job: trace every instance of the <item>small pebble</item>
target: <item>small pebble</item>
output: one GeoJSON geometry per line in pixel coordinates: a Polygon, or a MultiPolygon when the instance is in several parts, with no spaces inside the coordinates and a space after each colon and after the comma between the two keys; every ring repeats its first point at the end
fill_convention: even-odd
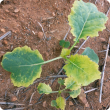
{"type": "Polygon", "coordinates": [[[43,37],[43,32],[38,32],[38,36],[41,40],[43,37]]]}
{"type": "Polygon", "coordinates": [[[17,13],[21,10],[18,9],[15,9],[14,12],[17,13]]]}
{"type": "Polygon", "coordinates": [[[100,38],[101,42],[106,42],[105,38],[100,38]]]}
{"type": "Polygon", "coordinates": [[[8,43],[7,40],[3,40],[2,44],[5,45],[9,44],[8,43]]]}
{"type": "Polygon", "coordinates": [[[5,33],[5,29],[3,28],[0,30],[4,33],[5,33]]]}
{"type": "Polygon", "coordinates": [[[107,48],[107,46],[105,45],[103,45],[103,49],[106,50],[107,48]]]}
{"type": "Polygon", "coordinates": [[[17,97],[13,95],[11,98],[12,103],[13,102],[17,100],[17,97]]]}
{"type": "Polygon", "coordinates": [[[43,107],[46,107],[46,101],[43,102],[43,107]]]}
{"type": "Polygon", "coordinates": [[[55,16],[55,13],[53,11],[52,15],[55,16]]]}
{"type": "Polygon", "coordinates": [[[95,95],[98,96],[98,92],[96,91],[95,90],[95,95]]]}
{"type": "Polygon", "coordinates": [[[70,106],[73,105],[72,101],[69,101],[69,104],[70,106]]]}
{"type": "Polygon", "coordinates": [[[6,9],[5,12],[9,13],[9,10],[6,9]]]}

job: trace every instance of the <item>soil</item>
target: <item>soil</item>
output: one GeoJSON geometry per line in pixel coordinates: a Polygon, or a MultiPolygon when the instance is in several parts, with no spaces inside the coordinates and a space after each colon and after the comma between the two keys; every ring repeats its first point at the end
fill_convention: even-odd
{"type": "MultiPolygon", "coordinates": [[[[59,56],[62,48],[59,45],[59,40],[62,40],[68,31],[69,27],[68,22],[68,16],[74,0],[4,0],[0,6],[0,36],[11,30],[11,34],[5,37],[4,39],[0,40],[0,63],[2,60],[3,55],[7,52],[11,52],[14,48],[18,47],[22,47],[26,45],[29,46],[33,50],[38,49],[45,61],[59,56]],[[45,34],[42,31],[42,29],[39,23],[41,24],[44,30],[45,34]]],[[[41,95],[37,92],[37,88],[38,82],[26,88],[21,87],[21,88],[14,87],[11,81],[10,77],[10,73],[4,70],[0,64],[0,102],[11,102],[18,103],[26,105],[14,105],[8,104],[4,105],[0,105],[3,109],[8,109],[12,110],[16,108],[20,108],[20,110],[24,109],[25,110],[57,110],[50,106],[51,101],[56,99],[57,94],[44,95],[39,99],[41,95]],[[30,100],[32,95],[33,95],[32,100],[30,100]]],[[[97,88],[97,90],[90,92],[86,94],[86,98],[89,105],[89,107],[85,107],[85,106],[78,98],[74,99],[70,98],[66,101],[66,110],[105,110],[110,107],[110,53],[109,51],[105,73],[102,98],[102,103],[99,103],[100,85],[100,80],[95,81],[86,87],[83,87],[84,91],[86,91],[93,88],[97,88]]],[[[103,32],[99,32],[99,36],[94,38],[89,38],[83,47],[83,48],[88,47],[92,48],[96,52],[100,59],[99,66],[101,72],[104,64],[105,55],[105,51],[101,52],[99,51],[106,50],[108,41],[110,34],[110,19],[106,22],[106,28],[103,32]]],[[[64,64],[64,60],[59,60],[43,65],[43,69],[41,77],[45,77],[51,75],[57,75],[60,70],[64,64]]],[[[105,0],[97,0],[96,5],[98,10],[106,14],[110,6],[110,4],[105,0]]],[[[58,90],[59,86],[57,83],[57,79],[52,83],[53,80],[47,79],[39,82],[50,83],[53,90],[58,90]]],[[[72,34],[69,32],[66,40],[71,42],[72,45],[74,43],[72,34]]],[[[84,40],[79,40],[81,41],[77,44],[78,48],[84,40]]],[[[61,94],[66,98],[69,94],[61,94]]],[[[80,49],[79,54],[83,53],[83,49],[80,49]]],[[[90,2],[95,4],[95,0],[91,0],[90,2]]],[[[109,12],[107,17],[110,18],[110,12],[109,12]]],[[[85,2],[89,2],[88,0],[84,0],[85,2]]],[[[73,52],[77,50],[76,47],[73,52]]],[[[60,73],[64,75],[64,72],[60,73]]]]}

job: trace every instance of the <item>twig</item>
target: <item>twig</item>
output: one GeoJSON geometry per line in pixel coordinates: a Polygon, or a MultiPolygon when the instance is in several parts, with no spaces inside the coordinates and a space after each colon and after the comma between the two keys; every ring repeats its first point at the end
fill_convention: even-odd
{"type": "Polygon", "coordinates": [[[9,102],[0,102],[1,105],[26,105],[24,104],[15,103],[9,102]]]}
{"type": "Polygon", "coordinates": [[[109,29],[106,29],[109,33],[110,31],[109,29]]]}
{"type": "Polygon", "coordinates": [[[108,50],[101,50],[103,51],[98,51],[99,53],[102,52],[106,52],[108,50]]]}
{"type": "Polygon", "coordinates": [[[7,109],[3,109],[6,110],[23,110],[27,107],[21,107],[23,108],[19,108],[7,109]]]}
{"type": "Polygon", "coordinates": [[[75,54],[79,51],[89,38],[89,35],[87,38],[81,45],[78,49],[74,54],[75,54]]]}
{"type": "Polygon", "coordinates": [[[109,7],[107,12],[106,15],[107,17],[109,12],[110,8],[110,7],[109,7]]]}
{"type": "Polygon", "coordinates": [[[70,31],[71,28],[69,27],[68,31],[65,36],[63,40],[66,40],[67,36],[70,31]]]}
{"type": "MultiPolygon", "coordinates": [[[[74,46],[76,48],[80,48],[78,46],[74,46]]],[[[84,49],[85,51],[85,48],[81,48],[79,49],[84,49]]]]}
{"type": "Polygon", "coordinates": [[[95,2],[96,5],[97,1],[97,0],[95,2]]]}
{"type": "Polygon", "coordinates": [[[50,17],[46,18],[43,18],[42,21],[49,20],[54,18],[56,17],[50,17]]]}
{"type": "Polygon", "coordinates": [[[42,25],[38,22],[38,23],[42,29],[42,30],[44,34],[45,40],[46,38],[46,36],[42,25]]]}
{"type": "Polygon", "coordinates": [[[35,91],[34,91],[31,96],[29,104],[30,105],[34,94],[37,92],[35,91]]]}
{"type": "Polygon", "coordinates": [[[8,32],[1,36],[0,39],[1,40],[7,36],[7,35],[11,34],[11,31],[8,31],[8,32]]]}
{"type": "MultiPolygon", "coordinates": [[[[106,110],[107,110],[108,107],[110,107],[109,104],[110,106],[110,102],[109,102],[106,107],[106,110]]],[[[108,110],[109,110],[109,109],[108,108],[108,110]]]]}
{"type": "Polygon", "coordinates": [[[99,102],[101,103],[102,94],[102,90],[104,77],[104,73],[106,65],[107,58],[108,54],[109,47],[110,37],[109,39],[107,49],[105,59],[104,65],[102,73],[101,82],[100,87],[100,91],[99,102]]]}
{"type": "Polygon", "coordinates": [[[60,78],[60,77],[64,78],[68,77],[65,75],[56,75],[52,76],[47,76],[47,78],[60,78]]]}
{"type": "Polygon", "coordinates": [[[94,88],[92,89],[91,89],[87,91],[84,92],[85,94],[96,90],[97,89],[99,88],[94,88]]]}

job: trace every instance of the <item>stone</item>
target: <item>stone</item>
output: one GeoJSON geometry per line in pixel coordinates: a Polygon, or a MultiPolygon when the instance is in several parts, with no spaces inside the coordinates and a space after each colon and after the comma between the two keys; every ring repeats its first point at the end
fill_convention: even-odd
{"type": "Polygon", "coordinates": [[[38,32],[38,36],[41,40],[43,37],[43,32],[38,32]]]}
{"type": "Polygon", "coordinates": [[[105,45],[103,45],[103,49],[106,50],[107,50],[107,46],[105,45]]]}
{"type": "Polygon", "coordinates": [[[101,42],[106,42],[105,38],[100,38],[101,42]]]}
{"type": "Polygon", "coordinates": [[[15,9],[14,12],[17,13],[21,10],[18,9],[15,9]]]}
{"type": "Polygon", "coordinates": [[[7,40],[3,40],[2,44],[5,45],[9,44],[8,43],[7,40]]]}

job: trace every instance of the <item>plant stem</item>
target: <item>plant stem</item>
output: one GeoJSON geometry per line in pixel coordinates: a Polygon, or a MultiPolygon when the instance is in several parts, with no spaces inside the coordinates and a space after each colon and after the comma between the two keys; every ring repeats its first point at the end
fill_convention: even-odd
{"type": "Polygon", "coordinates": [[[76,44],[77,44],[78,40],[77,39],[70,49],[70,51],[73,49],[76,44]]]}
{"type": "Polygon", "coordinates": [[[35,64],[27,65],[21,65],[18,67],[25,66],[33,66],[42,65],[53,61],[63,58],[60,56],[55,58],[54,58],[50,60],[39,63],[35,64]]]}

